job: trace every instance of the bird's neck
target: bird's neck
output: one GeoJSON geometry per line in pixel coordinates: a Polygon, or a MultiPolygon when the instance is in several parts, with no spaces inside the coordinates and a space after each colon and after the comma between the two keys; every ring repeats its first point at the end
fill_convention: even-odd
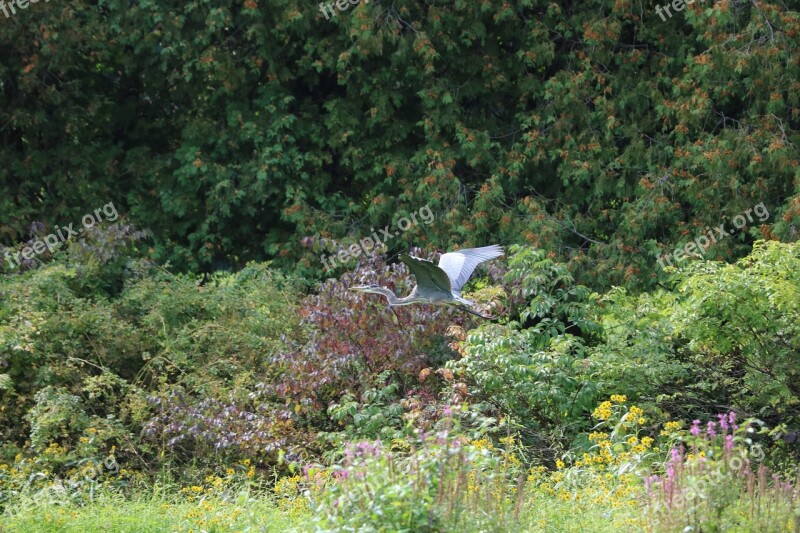
{"type": "Polygon", "coordinates": [[[418,301],[415,291],[412,291],[412,293],[405,297],[399,298],[388,288],[381,287],[376,289],[376,291],[385,296],[389,304],[389,305],[396,306],[406,305],[414,303],[418,301]]]}

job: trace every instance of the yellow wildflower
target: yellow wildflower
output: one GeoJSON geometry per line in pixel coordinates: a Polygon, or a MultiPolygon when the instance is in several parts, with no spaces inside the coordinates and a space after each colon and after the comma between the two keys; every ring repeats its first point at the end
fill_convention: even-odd
{"type": "Polygon", "coordinates": [[[628,414],[628,419],[634,419],[641,418],[644,414],[643,410],[638,407],[634,405],[630,407],[628,414]]]}
{"type": "Polygon", "coordinates": [[[483,438],[484,439],[479,439],[471,441],[471,445],[477,449],[481,449],[494,450],[494,446],[489,439],[483,438]]]}
{"type": "Polygon", "coordinates": [[[608,435],[607,433],[601,432],[593,432],[589,434],[588,439],[591,441],[599,441],[597,442],[607,439],[608,435]]]}
{"type": "Polygon", "coordinates": [[[672,421],[666,423],[660,434],[663,436],[669,435],[679,429],[681,425],[681,421],[672,421]]]}
{"type": "Polygon", "coordinates": [[[605,420],[609,419],[612,415],[611,409],[612,405],[610,401],[604,401],[595,409],[592,415],[595,418],[601,420],[605,420]]]}

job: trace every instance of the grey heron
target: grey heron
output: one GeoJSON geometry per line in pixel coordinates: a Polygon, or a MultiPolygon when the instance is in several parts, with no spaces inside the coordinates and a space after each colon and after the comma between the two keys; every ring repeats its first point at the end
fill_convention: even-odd
{"type": "Polygon", "coordinates": [[[423,303],[457,308],[483,318],[492,319],[496,317],[481,314],[472,309],[473,302],[462,297],[461,290],[478,265],[484,262],[503,255],[502,249],[498,244],[485,247],[466,249],[445,253],[440,257],[438,266],[431,261],[401,253],[398,257],[407,266],[416,279],[416,285],[407,297],[398,298],[391,289],[376,285],[352,286],[350,290],[367,293],[380,294],[385,296],[390,306],[398,306],[423,303]]]}

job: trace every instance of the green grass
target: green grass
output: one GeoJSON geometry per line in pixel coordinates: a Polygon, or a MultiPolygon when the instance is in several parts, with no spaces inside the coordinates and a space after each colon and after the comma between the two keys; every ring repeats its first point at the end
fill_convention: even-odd
{"type": "Polygon", "coordinates": [[[191,500],[177,495],[171,496],[154,491],[145,497],[126,498],[113,494],[102,494],[87,505],[63,505],[29,499],[15,504],[14,508],[0,515],[0,532],[82,533],[99,531],[140,533],[159,532],[221,532],[226,531],[249,532],[283,532],[295,529],[297,525],[307,522],[300,516],[290,517],[288,512],[279,509],[269,497],[253,498],[244,493],[232,501],[213,498],[191,500]]]}
{"type": "MultiPolygon", "coordinates": [[[[272,532],[313,531],[313,517],[302,495],[294,500],[283,500],[287,508],[280,508],[269,492],[255,492],[245,488],[239,493],[230,492],[196,496],[158,485],[142,489],[132,497],[113,492],[103,492],[85,504],[66,504],[57,500],[35,499],[29,496],[17,499],[0,517],[0,533],[43,533],[126,532],[135,533],[168,532],[216,533],[229,532],[272,532]]],[[[517,523],[512,530],[527,533],[552,532],[589,532],[596,533],[653,530],[639,499],[632,494],[623,492],[610,496],[598,487],[584,486],[573,492],[561,491],[556,493],[536,490],[526,494],[517,523]]],[[[769,516],[753,521],[748,519],[747,499],[739,498],[713,525],[724,531],[794,531],[797,519],[784,513],[779,520],[769,516]]],[[[654,527],[658,531],[682,531],[682,526],[654,527]]],[[[461,524],[455,531],[469,533],[478,529],[461,524]]],[[[491,516],[490,506],[485,506],[486,516],[491,516]]]]}
{"type": "MultiPolygon", "coordinates": [[[[310,515],[298,515],[290,516],[288,512],[280,510],[269,497],[244,498],[239,502],[230,502],[214,499],[198,501],[176,501],[176,497],[151,494],[147,498],[129,499],[113,495],[101,495],[90,504],[82,506],[54,505],[29,501],[15,506],[14,512],[0,515],[0,531],[4,533],[31,532],[54,533],[117,532],[143,533],[168,532],[273,532],[302,531],[309,522],[310,515]]],[[[609,520],[612,515],[619,518],[620,514],[602,506],[588,506],[577,513],[575,502],[561,501],[556,498],[542,496],[526,501],[526,510],[522,513],[519,531],[533,532],[546,531],[619,531],[619,521],[609,520]]]]}

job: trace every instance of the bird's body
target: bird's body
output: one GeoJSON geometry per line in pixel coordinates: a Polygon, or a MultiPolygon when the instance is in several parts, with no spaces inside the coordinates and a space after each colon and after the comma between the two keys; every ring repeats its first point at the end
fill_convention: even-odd
{"type": "Polygon", "coordinates": [[[384,295],[390,306],[398,306],[423,303],[457,308],[484,318],[494,318],[478,313],[472,309],[472,302],[461,297],[461,289],[479,264],[502,255],[503,251],[498,244],[486,247],[467,249],[446,253],[441,256],[438,265],[425,259],[403,254],[399,255],[399,259],[408,266],[411,273],[415,276],[417,283],[408,296],[399,299],[389,288],[372,285],[354,287],[350,290],[384,295]]]}

